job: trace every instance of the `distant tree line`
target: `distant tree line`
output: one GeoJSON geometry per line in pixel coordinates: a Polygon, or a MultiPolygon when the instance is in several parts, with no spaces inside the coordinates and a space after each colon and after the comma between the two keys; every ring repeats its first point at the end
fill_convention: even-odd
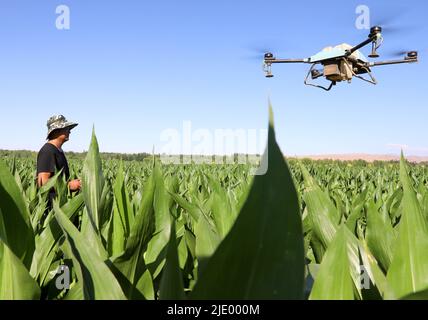
{"type": "MultiPolygon", "coordinates": [[[[103,160],[119,160],[121,159],[125,161],[142,161],[148,157],[152,157],[152,155],[148,153],[137,153],[133,154],[115,153],[111,153],[101,152],[100,155],[103,160]]],[[[0,158],[8,157],[25,158],[30,158],[37,159],[37,152],[25,150],[0,150],[0,158]]],[[[87,152],[78,152],[68,151],[66,153],[68,159],[83,160],[85,159],[87,152]]],[[[345,162],[363,166],[368,164],[368,162],[361,160],[344,161],[336,160],[318,160],[318,162],[335,163],[345,162]]],[[[381,167],[387,164],[398,164],[399,160],[379,161],[375,160],[372,164],[376,167],[381,167]]],[[[230,156],[223,156],[223,160],[227,163],[227,159],[233,158],[234,162],[238,163],[240,158],[244,157],[246,155],[237,154],[230,156]]],[[[313,160],[305,158],[300,160],[304,163],[311,163],[313,160]]],[[[184,159],[189,156],[179,155],[179,159],[184,162],[184,159]]],[[[422,162],[418,164],[427,166],[428,162],[422,162]]],[[[296,158],[288,157],[289,160],[296,160],[296,158]]],[[[212,160],[216,159],[216,156],[211,156],[212,160]]],[[[155,155],[156,159],[161,155],[155,155]]],[[[408,163],[411,165],[418,165],[413,163],[408,163]]]]}
{"type": "MultiPolygon", "coordinates": [[[[152,155],[145,153],[128,154],[118,153],[107,153],[101,152],[100,155],[103,160],[110,160],[121,159],[125,161],[141,161],[152,155]]],[[[23,150],[0,150],[0,158],[7,157],[26,158],[30,158],[37,159],[37,152],[33,151],[23,150]]],[[[65,153],[69,159],[81,160],[85,159],[87,152],[77,152],[69,151],[65,153]]]]}

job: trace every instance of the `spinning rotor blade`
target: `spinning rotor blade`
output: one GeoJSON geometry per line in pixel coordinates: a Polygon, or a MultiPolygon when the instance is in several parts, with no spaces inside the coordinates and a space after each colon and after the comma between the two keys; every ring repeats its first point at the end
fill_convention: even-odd
{"type": "Polygon", "coordinates": [[[421,51],[422,52],[426,52],[426,49],[422,48],[418,48],[418,50],[393,50],[385,51],[382,55],[387,57],[394,58],[405,58],[410,56],[414,56],[414,54],[419,55],[421,51]]]}
{"type": "Polygon", "coordinates": [[[243,59],[248,60],[263,61],[266,53],[272,53],[275,57],[282,56],[290,56],[290,48],[294,48],[293,52],[299,49],[299,44],[290,43],[290,40],[285,40],[275,39],[269,38],[271,39],[267,39],[257,42],[256,44],[252,44],[244,46],[243,49],[249,53],[244,55],[243,59]]]}
{"type": "Polygon", "coordinates": [[[268,52],[282,52],[279,50],[280,51],[274,50],[271,49],[273,48],[265,47],[250,47],[249,49],[248,47],[249,54],[244,56],[243,59],[246,60],[258,61],[262,62],[264,59],[264,55],[268,52]]]}
{"type": "Polygon", "coordinates": [[[253,61],[258,61],[262,62],[264,59],[264,53],[262,54],[254,54],[245,56],[241,59],[253,61]]]}
{"type": "Polygon", "coordinates": [[[260,47],[249,47],[248,50],[252,52],[250,54],[245,56],[244,59],[249,60],[259,61],[263,61],[264,59],[264,55],[269,52],[273,53],[284,52],[281,50],[275,50],[270,47],[266,46],[260,47]]]}
{"type": "Polygon", "coordinates": [[[390,57],[402,57],[406,55],[407,55],[408,51],[409,52],[413,50],[395,50],[391,51],[388,51],[383,54],[390,57]]]}
{"type": "Polygon", "coordinates": [[[396,7],[387,12],[382,9],[373,9],[371,16],[371,26],[378,26],[382,27],[382,32],[386,35],[396,35],[406,33],[411,33],[421,27],[413,24],[406,24],[400,23],[403,21],[402,17],[408,15],[409,8],[400,8],[396,7]]]}
{"type": "Polygon", "coordinates": [[[388,36],[395,35],[399,35],[411,33],[416,30],[418,29],[418,27],[414,25],[400,25],[402,26],[387,24],[374,24],[373,26],[377,25],[382,27],[382,33],[388,36]]]}

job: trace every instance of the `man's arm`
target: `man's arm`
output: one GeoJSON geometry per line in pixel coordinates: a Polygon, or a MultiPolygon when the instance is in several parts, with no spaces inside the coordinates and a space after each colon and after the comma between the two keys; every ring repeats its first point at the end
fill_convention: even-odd
{"type": "MultiPolygon", "coordinates": [[[[38,172],[37,176],[38,186],[39,188],[46,184],[53,174],[55,173],[56,169],[55,155],[51,152],[49,148],[44,148],[38,153],[37,166],[37,172],[38,172]]],[[[81,183],[79,179],[75,179],[77,180],[72,180],[68,182],[68,186],[71,191],[78,191],[81,187],[81,183]]]]}
{"type": "Polygon", "coordinates": [[[55,156],[50,148],[49,148],[47,144],[39,151],[37,159],[37,180],[39,188],[46,184],[51,177],[55,173],[56,167],[55,156]]]}
{"type": "Polygon", "coordinates": [[[38,181],[38,186],[39,188],[46,184],[48,181],[51,175],[51,173],[49,172],[40,172],[38,175],[37,179],[38,181]]]}
{"type": "MultiPolygon", "coordinates": [[[[42,172],[38,174],[38,186],[39,188],[46,184],[50,178],[51,177],[51,173],[47,172],[42,172]]],[[[76,179],[68,182],[68,186],[71,191],[76,191],[80,190],[81,186],[81,182],[80,179],[76,179]]]]}

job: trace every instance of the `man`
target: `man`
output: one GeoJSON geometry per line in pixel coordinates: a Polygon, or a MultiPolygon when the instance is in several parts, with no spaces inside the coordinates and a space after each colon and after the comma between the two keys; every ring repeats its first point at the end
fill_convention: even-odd
{"type": "MultiPolygon", "coordinates": [[[[55,173],[62,169],[62,173],[68,182],[68,186],[71,191],[78,191],[81,187],[81,183],[79,179],[69,181],[70,175],[68,163],[62,148],[63,144],[69,140],[70,131],[78,125],[77,123],[69,122],[66,119],[63,115],[52,116],[47,122],[48,132],[47,138],[48,142],[42,147],[38,154],[37,161],[37,176],[38,186],[40,187],[46,184],[51,177],[55,175],[55,173]]],[[[55,196],[55,192],[53,189],[49,195],[49,206],[52,206],[52,200],[55,196]]]]}

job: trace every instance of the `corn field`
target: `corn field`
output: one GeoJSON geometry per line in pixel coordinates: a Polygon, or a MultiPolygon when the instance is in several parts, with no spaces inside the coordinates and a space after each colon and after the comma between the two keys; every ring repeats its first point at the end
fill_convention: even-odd
{"type": "Polygon", "coordinates": [[[428,166],[407,164],[403,156],[400,163],[369,164],[360,162],[345,163],[329,161],[285,160],[276,142],[272,117],[269,126],[268,152],[263,159],[269,164],[266,175],[250,176],[250,165],[162,165],[155,157],[143,162],[101,161],[97,139],[94,133],[85,162],[70,162],[71,177],[82,178],[82,192],[71,194],[59,172],[41,189],[36,187],[34,159],[0,159],[0,299],[72,300],[113,299],[302,299],[327,300],[428,299],[428,166]],[[52,210],[47,210],[48,191],[54,187],[57,194],[52,210]]]}

